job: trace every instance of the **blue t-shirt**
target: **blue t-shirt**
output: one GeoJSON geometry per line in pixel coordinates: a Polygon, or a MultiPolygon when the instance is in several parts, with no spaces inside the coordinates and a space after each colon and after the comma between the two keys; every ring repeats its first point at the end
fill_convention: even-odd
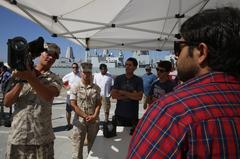
{"type": "Polygon", "coordinates": [[[156,75],[152,73],[148,74],[146,74],[148,73],[144,74],[142,78],[143,80],[143,85],[144,95],[147,96],[148,96],[151,88],[152,83],[157,79],[157,76],[156,75]]]}
{"type": "MultiPolygon", "coordinates": [[[[115,115],[119,115],[118,116],[130,119],[136,119],[138,118],[139,102],[138,100],[126,99],[124,100],[117,100],[117,102],[115,111],[115,115]]],[[[129,91],[130,92],[136,91],[138,92],[143,91],[143,82],[142,78],[135,75],[132,78],[128,79],[126,78],[125,74],[115,77],[117,78],[115,79],[113,89],[129,91]]]]}

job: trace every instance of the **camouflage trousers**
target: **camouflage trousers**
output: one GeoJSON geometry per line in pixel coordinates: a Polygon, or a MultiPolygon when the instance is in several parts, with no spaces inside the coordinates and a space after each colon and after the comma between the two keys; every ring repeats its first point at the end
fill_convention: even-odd
{"type": "Polygon", "coordinates": [[[43,145],[15,145],[8,143],[7,147],[6,158],[7,159],[54,159],[54,142],[51,142],[51,143],[43,145]]]}
{"type": "Polygon", "coordinates": [[[82,159],[83,157],[83,149],[85,137],[87,136],[88,145],[88,152],[90,151],[98,132],[99,128],[99,121],[91,123],[82,122],[77,125],[77,128],[74,124],[72,139],[73,149],[73,153],[72,158],[75,159],[82,159]]]}
{"type": "Polygon", "coordinates": [[[109,111],[111,106],[110,97],[106,97],[102,96],[102,107],[104,108],[104,112],[105,114],[109,114],[109,111]]]}

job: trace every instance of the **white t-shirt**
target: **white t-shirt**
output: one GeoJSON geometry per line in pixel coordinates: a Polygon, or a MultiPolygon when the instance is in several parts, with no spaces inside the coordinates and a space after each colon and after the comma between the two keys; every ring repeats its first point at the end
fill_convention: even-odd
{"type": "MultiPolygon", "coordinates": [[[[75,85],[80,82],[81,78],[80,77],[80,73],[79,72],[76,74],[72,72],[67,74],[62,78],[62,80],[64,84],[67,80],[70,87],[71,89],[71,86],[75,85]]],[[[70,91],[68,89],[67,94],[70,95],[70,91]]]]}
{"type": "Polygon", "coordinates": [[[111,75],[111,74],[102,75],[101,73],[96,73],[95,72],[94,77],[93,83],[97,84],[101,89],[100,95],[106,97],[110,97],[111,86],[113,86],[114,82],[114,80],[112,76],[111,75]]]}

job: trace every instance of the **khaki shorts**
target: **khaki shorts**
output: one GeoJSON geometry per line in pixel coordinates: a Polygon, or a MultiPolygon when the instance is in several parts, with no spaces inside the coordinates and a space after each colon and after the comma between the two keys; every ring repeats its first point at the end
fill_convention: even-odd
{"type": "Polygon", "coordinates": [[[54,159],[54,142],[51,142],[51,143],[43,145],[18,145],[8,144],[7,147],[6,158],[4,159],[54,159]]]}
{"type": "Polygon", "coordinates": [[[111,105],[110,101],[110,97],[103,97],[102,95],[102,107],[104,108],[104,112],[107,114],[109,114],[109,112],[111,105]]]}
{"type": "Polygon", "coordinates": [[[142,103],[143,101],[143,109],[146,109],[148,106],[148,102],[147,95],[146,97],[143,93],[142,103]]]}

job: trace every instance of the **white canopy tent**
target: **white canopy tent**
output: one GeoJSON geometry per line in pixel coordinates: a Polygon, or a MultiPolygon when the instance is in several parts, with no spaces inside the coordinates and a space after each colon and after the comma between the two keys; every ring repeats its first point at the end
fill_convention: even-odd
{"type": "Polygon", "coordinates": [[[48,31],[53,36],[66,38],[79,44],[86,48],[116,48],[123,49],[146,50],[171,50],[173,47],[173,41],[176,40],[176,35],[183,21],[187,18],[200,11],[207,8],[213,8],[225,6],[229,6],[240,7],[240,0],[1,0],[0,5],[8,9],[37,23],[48,31]]]}

